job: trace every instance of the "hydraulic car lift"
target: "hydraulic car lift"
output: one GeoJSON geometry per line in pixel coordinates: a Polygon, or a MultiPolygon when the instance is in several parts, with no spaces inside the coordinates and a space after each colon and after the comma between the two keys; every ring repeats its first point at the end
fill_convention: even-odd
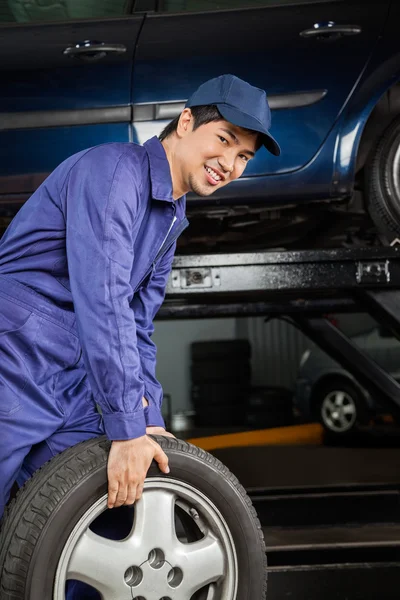
{"type": "MultiPolygon", "coordinates": [[[[297,600],[337,600],[345,597],[351,600],[395,599],[399,587],[400,525],[398,514],[399,485],[397,448],[385,455],[375,450],[321,447],[267,447],[237,448],[238,453],[232,455],[232,449],[226,449],[219,459],[226,460],[228,450],[234,472],[257,472],[258,487],[252,497],[261,520],[268,547],[268,596],[271,600],[294,595],[297,600]],[[274,470],[287,482],[275,488],[266,465],[274,465],[274,470]],[[325,473],[329,483],[321,484],[321,473],[325,473]],[[305,479],[304,487],[295,484],[305,479]],[[295,471],[294,483],[288,482],[295,471]],[[353,464],[358,455],[361,464],[353,464]]],[[[158,318],[169,319],[262,315],[288,318],[346,369],[394,416],[400,416],[400,385],[331,322],[328,315],[337,313],[368,312],[380,325],[400,338],[400,247],[382,248],[180,256],[176,257],[168,284],[166,300],[158,314],[158,318]]]]}
{"type": "Polygon", "coordinates": [[[284,252],[268,252],[182,256],[176,256],[168,284],[166,301],[157,315],[162,319],[197,318],[225,316],[289,316],[300,329],[354,376],[391,414],[400,416],[400,385],[326,318],[327,314],[346,312],[368,312],[377,322],[400,338],[400,247],[385,248],[344,249],[284,252]]]}

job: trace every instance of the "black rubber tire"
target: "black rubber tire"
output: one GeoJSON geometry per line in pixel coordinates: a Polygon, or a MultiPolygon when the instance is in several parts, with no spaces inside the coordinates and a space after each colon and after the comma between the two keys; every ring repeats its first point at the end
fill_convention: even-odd
{"type": "Polygon", "coordinates": [[[280,387],[262,387],[260,386],[251,388],[248,402],[250,408],[256,409],[262,412],[279,413],[292,412],[293,400],[293,392],[288,389],[280,387]]]}
{"type": "Polygon", "coordinates": [[[245,404],[230,408],[221,406],[216,406],[200,407],[196,408],[194,419],[195,425],[198,427],[237,427],[246,425],[246,409],[245,404]]]}
{"type": "Polygon", "coordinates": [[[274,428],[285,427],[293,425],[293,417],[292,413],[287,411],[273,412],[268,413],[264,412],[260,413],[252,411],[247,412],[246,425],[256,429],[267,429],[274,428]]]}
{"type": "Polygon", "coordinates": [[[400,171],[398,175],[396,184],[396,178],[393,174],[394,160],[396,153],[400,146],[400,117],[397,117],[385,131],[366,166],[366,198],[368,211],[379,231],[382,239],[388,243],[392,242],[395,238],[400,237],[400,171]]]}
{"type": "Polygon", "coordinates": [[[251,346],[248,340],[219,340],[203,342],[194,342],[191,346],[191,356],[193,362],[197,361],[219,359],[232,359],[234,356],[237,360],[242,359],[248,359],[251,355],[251,346]]]}
{"type": "Polygon", "coordinates": [[[319,421],[329,436],[340,437],[344,437],[351,436],[357,430],[359,425],[368,423],[370,416],[366,402],[358,388],[350,381],[348,381],[344,378],[339,377],[336,379],[332,379],[324,385],[320,386],[313,398],[313,404],[316,415],[319,421]],[[322,402],[330,392],[340,390],[351,396],[356,407],[356,418],[354,423],[351,428],[343,432],[338,432],[330,428],[325,422],[322,415],[322,402]]]}
{"type": "Polygon", "coordinates": [[[240,405],[245,406],[247,405],[249,390],[249,385],[246,383],[243,384],[219,382],[212,382],[214,383],[193,384],[191,397],[193,405],[196,409],[198,406],[203,407],[221,406],[226,407],[232,407],[240,405]]]}
{"type": "MultiPolygon", "coordinates": [[[[64,546],[75,525],[90,507],[107,492],[107,478],[106,467],[110,443],[104,438],[97,438],[80,444],[55,457],[34,475],[9,505],[4,516],[0,536],[0,600],[47,600],[51,598],[57,565],[64,546]]],[[[170,475],[163,475],[153,463],[147,477],[169,477],[189,483],[208,497],[221,512],[229,528],[236,547],[239,570],[238,600],[266,600],[266,556],[262,530],[255,511],[248,496],[233,474],[216,458],[204,451],[183,441],[172,438],[154,437],[168,455],[171,471],[170,475]]]]}
{"type": "Polygon", "coordinates": [[[203,361],[193,363],[191,367],[191,376],[192,382],[200,384],[208,382],[220,382],[224,381],[229,382],[241,382],[248,385],[250,384],[251,376],[251,367],[248,360],[239,361],[235,360],[229,361],[219,360],[213,361],[203,361]]]}

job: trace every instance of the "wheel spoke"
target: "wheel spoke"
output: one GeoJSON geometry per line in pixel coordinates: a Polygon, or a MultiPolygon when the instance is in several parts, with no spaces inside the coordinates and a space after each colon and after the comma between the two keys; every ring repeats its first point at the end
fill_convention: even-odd
{"type": "Polygon", "coordinates": [[[346,404],[348,405],[344,405],[342,409],[344,414],[349,415],[354,415],[356,411],[355,406],[352,404],[346,404]]]}
{"type": "Polygon", "coordinates": [[[161,490],[151,489],[144,491],[142,497],[135,506],[135,515],[133,529],[131,535],[134,546],[140,548],[141,552],[147,553],[156,548],[161,549],[165,554],[170,552],[180,544],[175,532],[175,504],[176,498],[175,494],[167,490],[161,490]]]}
{"type": "Polygon", "coordinates": [[[341,412],[338,419],[342,429],[346,429],[349,425],[350,422],[342,412],[341,412]]]}
{"type": "Polygon", "coordinates": [[[335,394],[335,403],[336,407],[341,407],[343,404],[344,399],[345,395],[344,392],[340,391],[335,394]]]}
{"type": "Polygon", "coordinates": [[[333,402],[329,399],[328,398],[325,402],[325,406],[327,410],[328,409],[330,413],[334,412],[336,407],[335,406],[333,402]]]}
{"type": "Polygon", "coordinates": [[[125,570],[132,564],[132,558],[125,542],[114,541],[97,535],[88,529],[81,537],[75,546],[68,565],[67,578],[81,581],[90,585],[100,592],[104,599],[117,597],[118,594],[125,597],[126,593],[130,588],[125,584],[124,577],[125,570]]]}
{"type": "Polygon", "coordinates": [[[183,600],[187,599],[192,597],[194,593],[205,586],[216,582],[225,575],[226,564],[224,552],[220,541],[210,532],[206,537],[199,541],[190,544],[186,544],[182,546],[180,559],[177,559],[184,573],[184,579],[182,584],[179,589],[183,600]]]}

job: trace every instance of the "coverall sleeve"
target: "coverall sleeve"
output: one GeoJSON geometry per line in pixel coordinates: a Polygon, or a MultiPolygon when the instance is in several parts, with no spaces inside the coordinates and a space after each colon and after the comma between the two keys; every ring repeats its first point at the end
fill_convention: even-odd
{"type": "Polygon", "coordinates": [[[164,299],[166,286],[171,269],[176,246],[176,241],[161,260],[153,274],[147,286],[135,295],[131,304],[135,315],[137,334],[137,340],[140,357],[145,388],[144,395],[150,404],[145,409],[146,426],[166,427],[161,412],[163,393],[162,387],[156,377],[156,346],[151,338],[154,331],[153,320],[164,299]]]}
{"type": "Polygon", "coordinates": [[[144,391],[138,347],[135,316],[130,304],[134,293],[130,283],[131,270],[134,258],[133,247],[134,224],[138,209],[141,177],[140,167],[122,153],[118,154],[112,147],[101,146],[88,152],[71,169],[64,185],[64,213],[66,217],[66,241],[69,278],[85,366],[96,403],[101,407],[106,435],[111,440],[124,440],[139,437],[145,434],[146,425],[142,401],[144,391]]]}

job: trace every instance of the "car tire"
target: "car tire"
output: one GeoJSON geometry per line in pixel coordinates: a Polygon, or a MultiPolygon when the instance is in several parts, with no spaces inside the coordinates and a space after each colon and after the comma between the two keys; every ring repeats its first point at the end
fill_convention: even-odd
{"type": "Polygon", "coordinates": [[[250,388],[249,383],[221,382],[207,382],[200,384],[192,384],[191,397],[192,403],[195,409],[199,408],[206,408],[216,406],[223,407],[227,410],[242,406],[246,406],[250,388]]]}
{"type": "Polygon", "coordinates": [[[357,429],[359,425],[367,423],[369,419],[368,410],[361,393],[354,384],[341,378],[337,378],[322,386],[316,391],[313,404],[319,421],[329,435],[337,437],[342,437],[351,435],[357,429]]]}
{"type": "Polygon", "coordinates": [[[400,117],[397,117],[385,131],[366,166],[366,195],[368,211],[378,229],[384,242],[391,243],[395,238],[400,237],[400,117]]]}
{"type": "Polygon", "coordinates": [[[204,361],[194,362],[191,367],[191,379],[194,384],[201,384],[207,382],[230,382],[250,384],[251,376],[251,367],[248,360],[242,361],[233,361],[215,360],[213,361],[204,361]]]}
{"type": "Polygon", "coordinates": [[[198,406],[195,410],[194,421],[196,427],[205,428],[212,428],[216,427],[220,428],[229,427],[244,427],[246,424],[246,407],[244,403],[235,407],[214,406],[210,405],[206,406],[198,406]]]}
{"type": "Polygon", "coordinates": [[[150,598],[143,585],[151,586],[151,599],[175,597],[180,585],[190,586],[180,590],[179,598],[188,596],[187,600],[206,600],[213,585],[212,597],[219,600],[264,600],[266,596],[266,557],[262,530],[251,501],[237,480],[219,460],[201,449],[174,438],[155,436],[156,440],[169,456],[170,475],[162,474],[154,463],[149,470],[142,499],[133,507],[124,507],[110,511],[106,510],[107,478],[107,462],[110,443],[104,437],[90,440],[67,450],[50,461],[30,479],[6,509],[0,535],[0,596],[2,600],[64,600],[65,583],[72,570],[76,580],[76,568],[90,578],[95,573],[105,597],[150,598]],[[135,551],[116,556],[116,542],[112,550],[107,548],[111,541],[102,539],[102,545],[93,545],[88,553],[86,544],[93,543],[93,528],[104,515],[114,517],[118,512],[135,513],[128,527],[132,534],[122,533],[121,544],[131,539],[135,551]],[[187,550],[170,531],[176,524],[175,512],[179,507],[181,524],[186,522],[187,550]],[[218,584],[209,581],[198,591],[196,586],[205,572],[208,579],[218,578],[218,584]],[[116,590],[105,593],[103,588],[115,584],[127,591],[116,590]],[[159,590],[154,587],[161,577],[162,569],[166,571],[159,590]],[[149,544],[153,548],[147,556],[149,544]],[[185,580],[185,568],[189,574],[185,580]]]}
{"type": "Polygon", "coordinates": [[[200,361],[224,360],[229,362],[233,360],[245,360],[251,358],[251,346],[248,340],[234,339],[232,340],[219,340],[203,342],[193,342],[191,346],[191,357],[193,362],[200,361]]]}

